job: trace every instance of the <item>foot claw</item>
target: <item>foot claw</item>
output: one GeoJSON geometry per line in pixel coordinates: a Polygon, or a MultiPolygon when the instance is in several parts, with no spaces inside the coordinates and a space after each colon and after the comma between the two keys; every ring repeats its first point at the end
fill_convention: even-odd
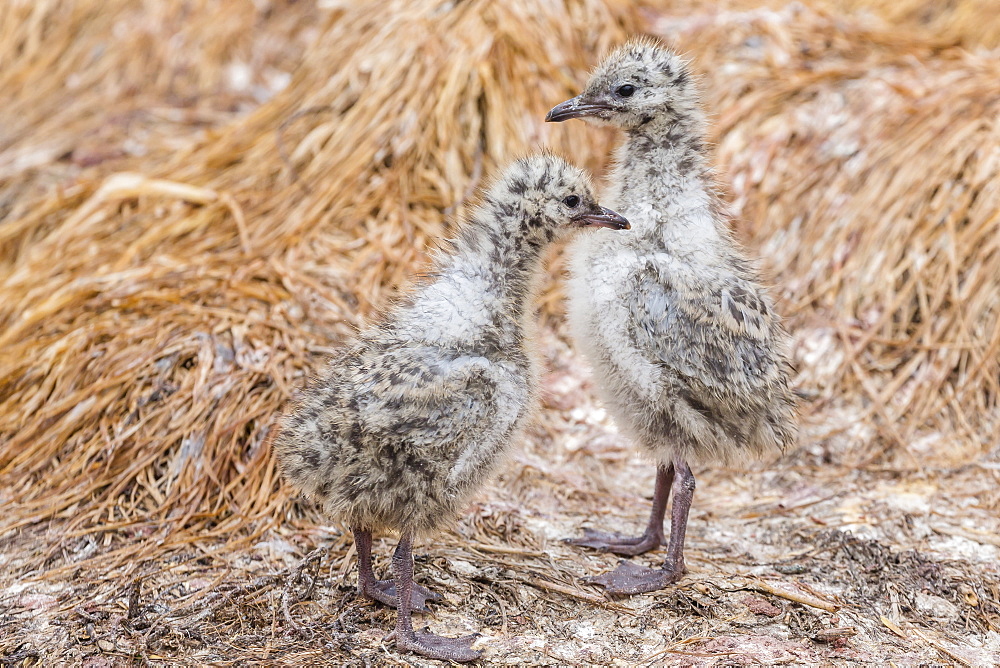
{"type": "Polygon", "coordinates": [[[662,543],[662,538],[658,536],[649,536],[645,534],[635,537],[616,533],[602,532],[591,529],[585,527],[583,537],[563,539],[565,543],[577,546],[592,548],[604,552],[609,552],[625,556],[635,556],[657,548],[662,543]]]}
{"type": "Polygon", "coordinates": [[[596,576],[582,578],[583,582],[604,587],[606,591],[612,594],[626,595],[644,593],[658,590],[676,582],[681,578],[684,570],[651,569],[623,560],[615,570],[596,576]]]}
{"type": "MultiPolygon", "coordinates": [[[[397,607],[396,593],[394,581],[390,580],[382,580],[374,583],[372,591],[365,593],[368,597],[393,607],[397,607]]],[[[411,592],[411,605],[412,611],[425,613],[430,611],[426,604],[427,600],[434,601],[440,600],[443,596],[414,583],[411,592]]]]}
{"type": "Polygon", "coordinates": [[[455,638],[450,638],[436,635],[427,631],[423,631],[409,636],[396,636],[396,645],[398,649],[410,651],[429,658],[459,662],[468,662],[480,658],[482,651],[471,649],[471,645],[481,636],[477,633],[455,638]]]}

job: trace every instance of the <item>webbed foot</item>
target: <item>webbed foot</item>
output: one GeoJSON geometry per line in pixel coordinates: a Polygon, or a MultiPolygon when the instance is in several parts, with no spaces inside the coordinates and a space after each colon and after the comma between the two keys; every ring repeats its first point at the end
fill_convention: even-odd
{"type": "Polygon", "coordinates": [[[614,571],[609,572],[596,576],[581,578],[584,583],[599,585],[612,594],[626,595],[644,593],[659,590],[679,581],[685,569],[670,570],[662,568],[658,569],[651,569],[623,560],[614,571]]]}
{"type": "MultiPolygon", "coordinates": [[[[364,590],[364,595],[392,607],[398,607],[395,585],[392,580],[380,580],[374,582],[371,587],[364,590]]],[[[430,611],[426,604],[427,600],[434,601],[440,600],[442,596],[414,583],[411,590],[411,610],[423,613],[430,611]]]]}
{"type": "Polygon", "coordinates": [[[469,662],[480,658],[482,651],[472,649],[471,646],[481,635],[473,634],[456,638],[443,637],[430,632],[426,629],[420,632],[411,632],[407,634],[401,634],[397,631],[395,642],[397,649],[413,652],[426,657],[435,659],[458,662],[469,662]]]}
{"type": "Polygon", "coordinates": [[[660,546],[662,542],[662,535],[646,533],[640,536],[632,536],[611,532],[602,532],[591,529],[585,527],[583,537],[563,539],[565,543],[626,556],[633,556],[645,553],[660,546]]]}

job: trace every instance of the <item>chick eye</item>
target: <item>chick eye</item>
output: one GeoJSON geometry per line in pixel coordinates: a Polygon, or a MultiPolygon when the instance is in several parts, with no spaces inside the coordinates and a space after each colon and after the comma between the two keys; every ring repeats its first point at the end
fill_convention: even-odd
{"type": "Polygon", "coordinates": [[[635,93],[636,89],[633,85],[629,84],[624,84],[616,89],[616,94],[621,97],[631,97],[635,93]]]}
{"type": "Polygon", "coordinates": [[[580,202],[580,198],[575,195],[570,195],[563,200],[563,202],[566,206],[570,208],[574,208],[578,206],[580,202]]]}

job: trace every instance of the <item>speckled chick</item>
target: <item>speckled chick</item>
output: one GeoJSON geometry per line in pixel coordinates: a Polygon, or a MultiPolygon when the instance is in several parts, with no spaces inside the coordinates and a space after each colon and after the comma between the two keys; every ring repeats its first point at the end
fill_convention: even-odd
{"type": "Polygon", "coordinates": [[[367,596],[398,608],[395,644],[401,649],[444,660],[469,661],[480,655],[470,647],[475,637],[447,638],[413,630],[409,614],[435,595],[412,582],[411,546],[414,535],[426,534],[455,519],[470,497],[495,470],[533,410],[537,372],[531,344],[535,292],[546,247],[578,228],[592,226],[627,229],[627,220],[597,204],[587,174],[558,158],[544,154],[513,163],[487,192],[453,243],[453,251],[437,256],[432,276],[386,314],[381,323],[362,330],[355,345],[335,356],[283,423],[274,445],[286,480],[320,504],[327,514],[352,526],[359,559],[359,590],[367,596]],[[393,559],[394,581],[375,581],[371,561],[372,531],[394,530],[402,535],[393,559]]]}
{"type": "Polygon", "coordinates": [[[643,536],[633,537],[590,531],[572,543],[630,556],[657,548],[663,541],[663,523],[668,497],[672,489],[671,530],[666,561],[661,569],[645,569],[624,560],[615,571],[590,580],[614,593],[627,594],[656,590],[677,581],[684,572],[683,543],[695,482],[688,463],[742,463],[775,448],[786,449],[795,439],[796,403],[789,386],[788,337],[757,274],[729,230],[729,219],[718,199],[704,141],[704,120],[696,88],[685,62],[669,50],[645,39],[621,46],[597,67],[582,94],[553,108],[545,120],[556,121],[578,118],[624,130],[625,139],[616,152],[604,199],[629,219],[634,229],[628,235],[584,236],[572,246],[569,319],[575,341],[593,367],[598,391],[622,432],[658,462],[652,513],[643,536]]]}

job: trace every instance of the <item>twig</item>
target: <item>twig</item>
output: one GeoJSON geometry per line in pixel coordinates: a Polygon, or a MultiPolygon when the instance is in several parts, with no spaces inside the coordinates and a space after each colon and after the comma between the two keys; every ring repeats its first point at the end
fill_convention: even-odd
{"type": "Polygon", "coordinates": [[[924,635],[919,629],[914,626],[910,626],[914,633],[936,650],[946,655],[955,661],[965,666],[971,666],[972,664],[967,660],[949,650],[942,645],[924,635]]]}
{"type": "MultiPolygon", "coordinates": [[[[915,634],[934,649],[949,657],[955,661],[965,666],[969,666],[973,665],[969,661],[949,650],[939,643],[927,637],[917,628],[910,623],[909,627],[915,634]]],[[[885,626],[895,634],[904,639],[910,639],[905,631],[897,624],[883,615],[879,618],[885,626]]]]}
{"type": "Polygon", "coordinates": [[[751,589],[763,593],[769,594],[808,606],[824,610],[830,612],[835,612],[841,607],[837,605],[800,591],[790,591],[767,581],[748,578],[743,586],[737,587],[740,589],[751,589]]]}
{"type": "Polygon", "coordinates": [[[639,660],[634,666],[648,666],[654,661],[661,658],[667,654],[674,654],[686,656],[699,656],[703,657],[726,656],[730,656],[736,654],[733,652],[722,652],[718,653],[686,651],[674,648],[706,641],[711,639],[710,637],[698,636],[693,636],[673,643],[639,660]]]}
{"type": "Polygon", "coordinates": [[[315,561],[318,572],[320,560],[327,550],[323,547],[318,547],[306,555],[285,580],[281,598],[283,614],[290,627],[298,632],[302,632],[303,628],[293,620],[290,610],[289,600],[293,597],[290,595],[292,587],[297,583],[304,581],[307,588],[303,594],[294,596],[294,602],[298,603],[305,597],[309,597],[315,586],[316,579],[305,570],[315,561]]]}
{"type": "Polygon", "coordinates": [[[1000,547],[1000,537],[984,532],[973,529],[967,529],[959,527],[933,526],[930,528],[938,533],[961,538],[985,545],[987,544],[1000,547]]]}
{"type": "MultiPolygon", "coordinates": [[[[290,612],[289,605],[289,590],[287,588],[283,590],[281,598],[282,609],[285,620],[289,627],[300,633],[304,630],[299,624],[294,621],[290,612]]],[[[298,602],[298,598],[296,598],[296,602],[298,602]]]]}
{"type": "Polygon", "coordinates": [[[502,546],[496,546],[479,543],[475,543],[468,546],[470,548],[486,552],[519,556],[525,556],[539,558],[545,558],[550,556],[544,553],[502,546]]]}
{"type": "Polygon", "coordinates": [[[562,585],[535,577],[523,578],[524,582],[541,589],[558,593],[609,609],[620,611],[632,615],[636,614],[633,610],[623,605],[612,602],[600,597],[573,589],[562,585]]]}
{"type": "Polygon", "coordinates": [[[853,627],[835,627],[837,628],[821,629],[814,634],[813,639],[819,642],[829,643],[855,636],[859,632],[853,627]]]}
{"type": "Polygon", "coordinates": [[[908,638],[904,631],[894,622],[885,616],[883,614],[880,619],[884,626],[886,626],[888,629],[901,638],[908,639],[908,638]]]}

